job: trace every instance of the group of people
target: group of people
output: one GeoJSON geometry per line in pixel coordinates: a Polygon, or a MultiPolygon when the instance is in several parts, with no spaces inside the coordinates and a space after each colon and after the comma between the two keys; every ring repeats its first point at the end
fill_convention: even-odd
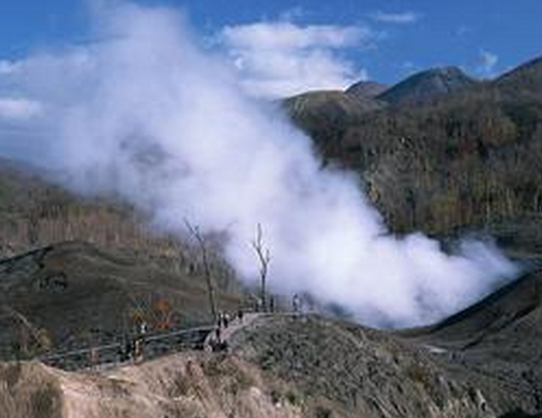
{"type": "Polygon", "coordinates": [[[119,356],[120,362],[125,362],[131,360],[135,362],[139,362],[143,360],[144,349],[144,345],[145,341],[143,336],[137,336],[136,338],[126,337],[122,343],[119,348],[119,356]]]}
{"type": "MultiPolygon", "coordinates": [[[[119,349],[120,362],[125,362],[131,360],[137,362],[142,361],[144,352],[145,336],[147,332],[147,325],[144,321],[139,324],[136,338],[126,336],[119,349]]],[[[227,312],[219,312],[217,316],[217,326],[214,332],[214,337],[210,343],[212,351],[227,351],[228,347],[227,341],[223,337],[223,330],[228,329],[235,318],[242,325],[244,316],[244,309],[240,307],[234,316],[227,312]]],[[[299,294],[294,294],[292,298],[292,309],[294,313],[301,313],[302,309],[302,302],[299,294]]],[[[268,301],[269,312],[273,313],[275,310],[275,300],[271,296],[268,301]]],[[[256,310],[261,312],[263,307],[263,301],[258,299],[257,304],[258,306],[256,310]]]]}
{"type": "Polygon", "coordinates": [[[218,314],[217,321],[217,325],[219,329],[222,328],[228,328],[229,325],[231,320],[231,317],[229,313],[219,312],[218,314]]]}
{"type": "Polygon", "coordinates": [[[217,326],[214,332],[214,338],[210,342],[211,349],[214,351],[227,351],[228,347],[227,341],[223,337],[223,330],[229,328],[233,320],[237,320],[239,324],[243,324],[244,314],[244,309],[240,306],[235,314],[231,314],[227,312],[219,312],[217,316],[217,326]]]}
{"type": "Polygon", "coordinates": [[[125,362],[131,360],[135,362],[139,362],[143,360],[144,352],[145,337],[147,333],[148,329],[147,323],[144,321],[138,325],[137,333],[135,337],[127,335],[124,336],[124,340],[119,349],[119,357],[121,362],[125,362]]]}
{"type": "Polygon", "coordinates": [[[228,328],[232,319],[229,313],[219,312],[217,316],[217,326],[215,330],[214,338],[210,342],[210,346],[212,351],[227,351],[228,348],[227,341],[222,338],[223,337],[222,330],[228,328]]]}
{"type": "MultiPolygon", "coordinates": [[[[265,301],[259,297],[254,297],[253,303],[254,303],[253,308],[254,312],[275,313],[276,307],[275,297],[271,295],[265,301]]],[[[297,293],[292,296],[292,311],[295,313],[302,313],[302,298],[297,293]]]]}

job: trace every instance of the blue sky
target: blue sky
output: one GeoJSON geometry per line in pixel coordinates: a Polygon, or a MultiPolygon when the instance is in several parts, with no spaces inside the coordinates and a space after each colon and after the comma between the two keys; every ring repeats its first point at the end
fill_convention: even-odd
{"type": "MultiPolygon", "coordinates": [[[[357,28],[361,30],[358,37],[339,45],[310,46],[310,55],[325,55],[336,62],[332,65],[347,66],[340,70],[345,80],[366,77],[387,83],[392,83],[417,70],[440,65],[458,65],[475,76],[490,77],[541,54],[542,50],[540,23],[542,19],[542,0],[505,1],[485,0],[456,1],[358,0],[336,0],[327,2],[312,0],[196,0],[186,1],[164,0],[138,0],[140,4],[165,5],[186,9],[192,25],[202,38],[213,39],[227,27],[236,28],[261,22],[271,25],[280,22],[288,22],[300,30],[309,27],[357,28]]],[[[68,0],[43,1],[39,0],[5,0],[0,3],[0,60],[15,60],[44,49],[88,41],[88,1],[68,0]]],[[[259,45],[253,44],[239,51],[239,45],[226,44],[224,48],[238,48],[231,55],[238,58],[246,65],[257,65],[252,59],[259,45]]],[[[278,58],[272,54],[269,59],[278,58]]]]}

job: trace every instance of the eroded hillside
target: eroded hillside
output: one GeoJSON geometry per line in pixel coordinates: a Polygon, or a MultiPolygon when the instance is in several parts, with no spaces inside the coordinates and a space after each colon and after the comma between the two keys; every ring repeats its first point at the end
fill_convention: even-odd
{"type": "Polygon", "coordinates": [[[425,351],[387,336],[383,333],[313,317],[278,317],[272,318],[262,317],[231,337],[231,353],[183,353],[133,366],[127,366],[107,371],[70,373],[48,368],[36,363],[6,364],[0,370],[0,403],[11,407],[11,418],[71,418],[83,416],[88,418],[147,417],[322,417],[400,417],[471,418],[496,416],[480,391],[470,384],[449,378],[425,351]]]}
{"type": "MultiPolygon", "coordinates": [[[[150,332],[209,323],[213,323],[206,281],[198,269],[191,271],[171,271],[127,255],[107,252],[87,243],[69,242],[49,246],[12,258],[0,261],[0,358],[5,359],[13,358],[18,355],[24,358],[47,353],[116,342],[125,334],[129,333],[143,321],[147,323],[150,332]]],[[[217,303],[220,309],[235,310],[243,300],[240,292],[221,286],[215,288],[217,303]]]]}

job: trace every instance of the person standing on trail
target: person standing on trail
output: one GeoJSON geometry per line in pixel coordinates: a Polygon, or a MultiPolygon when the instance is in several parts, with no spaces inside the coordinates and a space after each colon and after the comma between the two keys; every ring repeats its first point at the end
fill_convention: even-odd
{"type": "Polygon", "coordinates": [[[292,305],[294,313],[299,313],[300,311],[300,300],[298,295],[297,293],[293,295],[292,305]]]}
{"type": "Polygon", "coordinates": [[[135,338],[132,336],[130,336],[128,341],[127,344],[127,360],[129,361],[133,361],[134,357],[135,347],[134,349],[135,343],[135,338]]]}
{"type": "Polygon", "coordinates": [[[133,348],[132,341],[131,337],[127,334],[124,334],[123,337],[122,341],[120,342],[118,351],[119,359],[121,363],[128,361],[133,353],[133,348]]]}
{"type": "Polygon", "coordinates": [[[269,301],[269,305],[270,313],[274,313],[275,309],[275,300],[273,296],[271,296],[269,301]]]}
{"type": "Polygon", "coordinates": [[[144,343],[143,338],[139,337],[135,340],[134,344],[133,349],[133,361],[136,362],[141,362],[143,359],[143,345],[144,343]]]}
{"type": "Polygon", "coordinates": [[[263,302],[261,298],[256,298],[256,312],[262,312],[263,308],[263,302]]]}
{"type": "Polygon", "coordinates": [[[124,361],[125,357],[125,343],[123,342],[121,342],[118,347],[117,353],[118,359],[118,361],[122,363],[124,361]]]}
{"type": "Polygon", "coordinates": [[[139,332],[141,336],[144,336],[147,332],[148,327],[146,322],[144,321],[142,321],[140,325],[140,327],[139,332]]]}
{"type": "Polygon", "coordinates": [[[243,323],[243,319],[244,313],[242,308],[240,306],[237,312],[237,316],[240,324],[241,323],[242,324],[243,323]]]}
{"type": "Polygon", "coordinates": [[[98,350],[96,347],[92,347],[90,350],[90,361],[92,366],[94,367],[98,365],[98,350]]]}

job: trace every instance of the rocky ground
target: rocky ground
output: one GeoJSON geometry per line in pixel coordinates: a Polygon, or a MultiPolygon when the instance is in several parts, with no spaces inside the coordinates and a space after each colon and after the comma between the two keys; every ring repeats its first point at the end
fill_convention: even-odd
{"type": "MultiPolygon", "coordinates": [[[[280,401],[272,396],[271,388],[276,383],[264,379],[261,372],[253,365],[233,356],[214,355],[201,352],[176,355],[135,366],[129,366],[106,372],[69,373],[49,368],[37,363],[15,364],[3,364],[0,369],[0,403],[2,407],[1,418],[125,418],[152,418],[241,417],[302,417],[300,406],[280,401]]],[[[278,388],[284,383],[278,382],[278,388]]]]}
{"type": "Polygon", "coordinates": [[[515,409],[533,413],[542,411],[542,272],[536,271],[509,285],[467,310],[456,315],[436,326],[406,333],[410,342],[427,347],[433,354],[433,358],[453,376],[471,382],[481,389],[493,406],[503,413],[515,409]]]}
{"type": "Polygon", "coordinates": [[[496,417],[480,391],[473,386],[447,377],[425,351],[387,336],[381,332],[361,328],[357,326],[310,316],[299,317],[276,316],[259,318],[230,336],[230,353],[189,352],[174,355],[137,365],[132,365],[105,371],[65,372],[35,363],[7,363],[0,367],[0,401],[11,418],[59,418],[84,417],[93,418],[142,417],[369,417],[496,417]]]}
{"type": "Polygon", "coordinates": [[[541,349],[542,273],[534,272],[495,293],[475,306],[435,326],[405,331],[384,331],[367,328],[352,323],[311,314],[276,313],[272,315],[249,315],[242,324],[235,322],[222,335],[228,341],[228,352],[192,351],[170,355],[142,363],[104,369],[67,372],[45,366],[36,362],[11,362],[0,365],[0,403],[9,418],[136,417],[358,417],[362,418],[422,417],[509,418],[536,417],[541,411],[541,349]]]}
{"type": "Polygon", "coordinates": [[[481,392],[473,385],[449,377],[433,360],[427,350],[390,336],[385,332],[361,327],[353,324],[321,318],[316,316],[279,316],[259,320],[250,325],[246,331],[233,336],[231,344],[234,353],[256,364],[267,373],[290,382],[295,388],[295,394],[307,408],[305,416],[378,417],[492,417],[496,415],[481,392]]]}

